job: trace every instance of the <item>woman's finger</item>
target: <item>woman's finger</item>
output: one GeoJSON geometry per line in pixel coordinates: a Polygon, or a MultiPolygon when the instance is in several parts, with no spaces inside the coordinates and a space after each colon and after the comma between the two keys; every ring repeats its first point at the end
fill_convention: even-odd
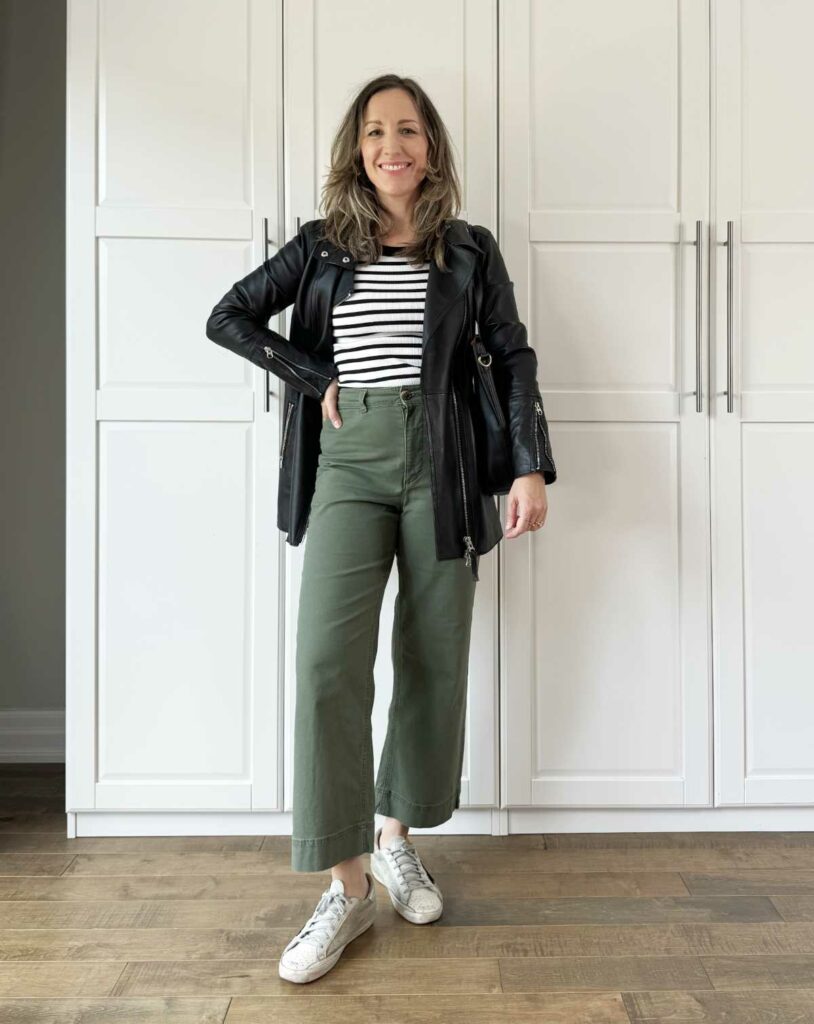
{"type": "Polygon", "coordinates": [[[342,422],[335,403],[331,404],[329,402],[328,417],[336,428],[340,427],[342,422]]]}
{"type": "Polygon", "coordinates": [[[342,421],[338,411],[338,405],[337,401],[338,393],[338,382],[332,381],[329,385],[325,393],[322,405],[326,418],[330,419],[336,429],[342,426],[342,421]]]}
{"type": "Polygon", "coordinates": [[[504,535],[508,537],[512,537],[516,535],[517,527],[522,525],[522,521],[518,521],[519,509],[519,500],[515,494],[510,493],[507,500],[506,519],[504,535]]]}

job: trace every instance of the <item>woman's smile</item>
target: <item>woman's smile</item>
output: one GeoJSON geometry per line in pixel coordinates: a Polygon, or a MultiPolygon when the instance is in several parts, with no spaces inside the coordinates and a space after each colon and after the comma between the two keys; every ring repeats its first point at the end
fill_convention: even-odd
{"type": "Polygon", "coordinates": [[[387,173],[392,174],[398,174],[408,169],[412,166],[412,162],[387,162],[378,164],[379,168],[387,173]]]}

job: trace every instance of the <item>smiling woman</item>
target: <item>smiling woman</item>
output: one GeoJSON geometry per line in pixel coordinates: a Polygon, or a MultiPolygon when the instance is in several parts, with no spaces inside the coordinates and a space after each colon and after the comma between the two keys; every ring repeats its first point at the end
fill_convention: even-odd
{"type": "Polygon", "coordinates": [[[210,315],[207,336],[283,375],[294,398],[286,415],[279,491],[293,508],[277,521],[292,527],[294,544],[306,533],[296,625],[292,867],[297,872],[331,870],[332,880],[313,913],[280,955],[279,974],[291,982],[309,982],[333,968],[347,945],[373,923],[376,903],[374,876],[386,887],[395,910],[414,925],[435,921],[443,911],[443,895],[408,838],[409,827],[430,827],[446,822],[460,805],[471,629],[479,559],[502,539],[499,516],[482,464],[484,449],[473,429],[470,330],[477,321],[483,345],[505,386],[504,451],[509,455],[508,536],[540,527],[547,511],[545,484],[556,478],[536,376],[537,361],[517,312],[512,283],[492,232],[458,219],[460,188],[447,131],[431,101],[415,80],[385,74],[363,85],[338,128],[323,194],[324,218],[306,223],[282,250],[233,287],[210,315]],[[396,559],[399,581],[392,646],[394,691],[380,763],[374,779],[371,716],[375,657],[383,593],[396,559]],[[288,340],[262,326],[291,302],[295,306],[288,340]],[[364,854],[370,853],[372,875],[364,869],[364,854]],[[385,818],[376,831],[374,813],[385,818]]]}

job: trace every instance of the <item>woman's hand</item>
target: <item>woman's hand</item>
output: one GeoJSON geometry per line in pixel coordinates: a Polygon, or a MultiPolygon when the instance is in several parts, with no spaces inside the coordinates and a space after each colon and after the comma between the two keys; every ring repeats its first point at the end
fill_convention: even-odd
{"type": "Polygon", "coordinates": [[[529,531],[534,532],[544,524],[547,513],[547,501],[545,480],[542,473],[537,471],[515,478],[507,498],[507,517],[504,537],[511,539],[529,531]]]}
{"type": "Polygon", "coordinates": [[[334,378],[329,384],[321,401],[322,415],[323,420],[330,419],[336,429],[342,426],[342,421],[338,411],[338,406],[337,402],[339,386],[338,379],[334,378]]]}

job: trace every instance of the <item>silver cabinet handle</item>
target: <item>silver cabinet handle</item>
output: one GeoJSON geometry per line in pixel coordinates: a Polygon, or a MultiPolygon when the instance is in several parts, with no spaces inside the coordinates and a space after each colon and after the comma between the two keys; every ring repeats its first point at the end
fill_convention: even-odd
{"type": "Polygon", "coordinates": [[[733,220],[727,220],[727,239],[726,243],[727,249],[727,387],[725,392],[727,396],[727,412],[733,412],[734,406],[733,383],[733,220]]]}
{"type": "Polygon", "coordinates": [[[695,327],[696,335],[696,412],[702,412],[702,384],[701,351],[702,298],[702,237],[701,233],[702,221],[697,219],[695,240],[696,252],[696,323],[695,327]]]}

